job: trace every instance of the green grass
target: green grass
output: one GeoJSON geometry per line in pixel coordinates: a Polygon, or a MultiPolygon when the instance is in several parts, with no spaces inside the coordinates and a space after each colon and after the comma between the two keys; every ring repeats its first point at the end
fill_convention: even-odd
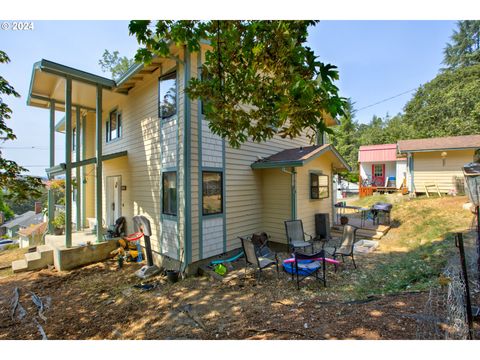
{"type": "Polygon", "coordinates": [[[384,262],[380,264],[374,269],[364,273],[360,278],[354,289],[357,296],[362,298],[371,295],[379,295],[417,290],[427,290],[434,282],[438,281],[438,276],[446,265],[447,259],[454,253],[453,236],[449,235],[445,240],[422,245],[411,251],[404,253],[392,253],[385,257],[384,262]]]}
{"type": "Polygon", "coordinates": [[[393,194],[391,195],[376,195],[352,201],[352,204],[360,206],[370,206],[377,202],[388,202],[394,204],[392,211],[392,227],[387,235],[380,240],[380,249],[362,260],[358,255],[359,270],[352,273],[346,278],[342,278],[343,285],[339,283],[338,291],[354,298],[364,298],[369,295],[377,295],[416,290],[426,290],[437,281],[448,260],[456,250],[454,245],[453,234],[458,231],[465,231],[471,223],[472,215],[461,207],[467,199],[463,197],[452,197],[432,198],[420,197],[411,199],[393,194]]]}

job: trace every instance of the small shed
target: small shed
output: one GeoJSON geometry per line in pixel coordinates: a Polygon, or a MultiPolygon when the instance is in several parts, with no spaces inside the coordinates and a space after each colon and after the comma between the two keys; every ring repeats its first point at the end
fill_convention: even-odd
{"type": "Polygon", "coordinates": [[[358,159],[359,163],[359,173],[361,178],[361,182],[365,186],[370,186],[398,188],[401,186],[405,177],[406,165],[405,157],[397,155],[397,144],[381,144],[379,145],[372,145],[360,146],[358,159]]]}
{"type": "Polygon", "coordinates": [[[464,136],[442,137],[423,139],[402,140],[398,141],[398,152],[407,155],[407,181],[408,187],[411,192],[426,192],[425,187],[432,186],[438,187],[440,193],[459,193],[463,191],[464,185],[462,168],[464,164],[468,163],[473,161],[474,153],[476,149],[480,148],[480,135],[468,135],[464,136]]]}

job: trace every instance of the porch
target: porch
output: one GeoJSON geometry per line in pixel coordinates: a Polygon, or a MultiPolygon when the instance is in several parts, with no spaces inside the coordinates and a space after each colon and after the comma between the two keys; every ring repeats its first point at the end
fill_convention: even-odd
{"type": "MultiPolygon", "coordinates": [[[[63,175],[65,179],[65,235],[59,237],[48,235],[46,240],[56,247],[72,248],[84,243],[103,242],[102,228],[98,227],[95,234],[82,232],[87,226],[87,217],[94,217],[99,225],[104,222],[102,191],[103,179],[103,162],[127,155],[126,151],[107,154],[102,153],[104,137],[102,131],[104,108],[110,106],[126,95],[124,90],[118,88],[113,80],[92,74],[43,59],[34,64],[27,105],[49,109],[50,151],[49,167],[46,171],[49,181],[63,175]],[[55,158],[55,132],[65,133],[65,157],[62,163],[55,158]],[[56,123],[57,111],[65,114],[62,120],[56,123]],[[86,183],[89,175],[94,176],[94,181],[86,183]],[[87,133],[87,128],[93,131],[87,133]]],[[[55,202],[53,190],[48,189],[48,230],[52,235],[54,226],[52,222],[55,216],[55,202]]]]}

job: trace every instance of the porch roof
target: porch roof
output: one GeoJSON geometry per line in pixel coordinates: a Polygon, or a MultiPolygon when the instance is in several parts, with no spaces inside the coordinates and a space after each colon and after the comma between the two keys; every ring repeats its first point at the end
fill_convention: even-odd
{"type": "Polygon", "coordinates": [[[73,91],[72,106],[79,106],[85,109],[95,110],[96,103],[95,88],[98,84],[107,90],[111,90],[116,86],[113,80],[53,62],[48,60],[42,59],[34,64],[31,79],[27,102],[27,105],[45,108],[50,108],[50,101],[55,100],[55,110],[61,111],[65,111],[65,97],[64,84],[67,77],[72,79],[72,87],[73,91]]]}
{"type": "Polygon", "coordinates": [[[358,156],[358,162],[378,162],[397,161],[397,144],[381,144],[379,145],[374,145],[360,146],[358,156]]]}
{"type": "Polygon", "coordinates": [[[330,144],[323,145],[317,145],[288,149],[284,150],[265,158],[258,160],[250,165],[252,169],[278,168],[287,167],[296,167],[303,166],[307,163],[327,153],[331,153],[338,160],[334,163],[334,167],[339,170],[351,170],[350,166],[347,163],[334,147],[330,144]]]}

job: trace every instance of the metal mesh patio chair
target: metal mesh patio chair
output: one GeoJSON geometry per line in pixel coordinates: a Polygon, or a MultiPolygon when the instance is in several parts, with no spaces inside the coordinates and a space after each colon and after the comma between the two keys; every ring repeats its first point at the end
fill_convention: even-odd
{"type": "Polygon", "coordinates": [[[257,256],[269,258],[273,260],[275,259],[276,253],[269,248],[269,239],[270,239],[267,233],[263,232],[259,233],[255,233],[251,235],[251,240],[254,245],[256,250],[257,256]]]}
{"type": "Polygon", "coordinates": [[[279,272],[278,259],[277,254],[272,252],[274,259],[262,256],[259,256],[257,252],[258,250],[250,239],[246,239],[241,237],[240,238],[245,256],[245,275],[246,277],[247,268],[249,265],[259,269],[260,276],[262,274],[262,270],[276,264],[277,276],[278,278],[279,272]]]}
{"type": "Polygon", "coordinates": [[[295,273],[296,277],[297,285],[297,289],[301,288],[300,287],[300,282],[307,278],[307,277],[314,276],[316,280],[323,280],[324,287],[326,287],[326,264],[325,257],[326,255],[324,249],[318,252],[313,254],[306,254],[298,252],[294,252],[294,271],[292,271],[292,281],[295,273]],[[319,272],[322,268],[322,278],[319,277],[319,272]]]}
{"type": "Polygon", "coordinates": [[[311,235],[305,233],[303,229],[303,225],[302,220],[290,220],[285,222],[286,235],[288,243],[289,250],[295,251],[296,249],[301,248],[304,250],[308,247],[311,247],[312,254],[314,250],[313,243],[313,239],[311,235]]]}
{"type": "Polygon", "coordinates": [[[331,255],[335,260],[339,256],[341,256],[343,262],[345,257],[351,257],[355,269],[357,268],[354,257],[354,245],[356,237],[356,233],[358,229],[356,226],[348,225],[344,225],[342,237],[340,244],[337,246],[329,247],[325,247],[326,253],[331,255]]]}

